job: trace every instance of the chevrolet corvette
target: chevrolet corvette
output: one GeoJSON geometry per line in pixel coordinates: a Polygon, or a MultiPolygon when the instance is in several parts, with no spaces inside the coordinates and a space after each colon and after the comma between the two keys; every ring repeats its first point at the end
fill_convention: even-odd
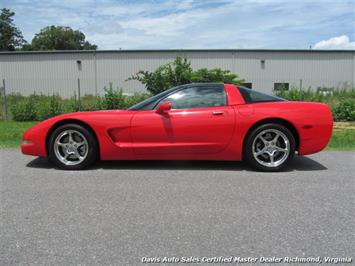
{"type": "Polygon", "coordinates": [[[213,83],[200,83],[177,86],[145,100],[125,110],[114,110],[70,113],[57,116],[39,123],[26,131],[23,135],[21,149],[23,154],[46,157],[59,168],[72,170],[83,169],[98,160],[211,160],[237,161],[244,160],[257,170],[264,171],[277,171],[283,169],[291,161],[295,154],[304,155],[315,153],[325,148],[332,134],[333,122],[332,114],[328,106],[322,103],[294,102],[231,84],[213,83]]]}

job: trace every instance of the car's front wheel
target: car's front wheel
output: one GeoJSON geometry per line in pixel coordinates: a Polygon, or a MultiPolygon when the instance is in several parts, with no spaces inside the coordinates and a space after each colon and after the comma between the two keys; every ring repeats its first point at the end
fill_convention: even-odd
{"type": "Polygon", "coordinates": [[[95,138],[93,134],[89,130],[82,126],[77,124],[66,124],[59,127],[51,134],[48,147],[49,154],[49,158],[54,164],[63,169],[72,170],[77,170],[82,169],[88,166],[94,162],[97,158],[98,152],[98,146],[95,138]]]}
{"type": "Polygon", "coordinates": [[[292,159],[294,155],[296,145],[294,136],[288,128],[280,124],[272,123],[268,123],[255,128],[248,136],[244,148],[244,155],[246,160],[252,167],[262,171],[278,171],[285,167],[292,159]]]}

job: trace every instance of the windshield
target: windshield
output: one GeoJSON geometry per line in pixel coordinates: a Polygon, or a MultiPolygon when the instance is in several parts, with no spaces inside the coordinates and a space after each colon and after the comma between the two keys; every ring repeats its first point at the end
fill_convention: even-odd
{"type": "Polygon", "coordinates": [[[156,102],[160,99],[164,97],[177,88],[175,87],[172,88],[167,90],[160,93],[145,100],[134,105],[127,109],[130,110],[152,110],[156,102]]]}

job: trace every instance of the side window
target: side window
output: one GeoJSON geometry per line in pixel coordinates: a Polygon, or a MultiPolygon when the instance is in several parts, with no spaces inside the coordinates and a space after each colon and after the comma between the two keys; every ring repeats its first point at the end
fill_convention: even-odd
{"type": "Polygon", "coordinates": [[[241,85],[247,88],[252,89],[252,83],[250,82],[246,82],[241,85]]]}
{"type": "Polygon", "coordinates": [[[274,96],[269,95],[253,90],[243,87],[238,86],[238,88],[240,92],[246,103],[253,103],[264,102],[268,102],[285,101],[284,99],[274,96]]]}
{"type": "Polygon", "coordinates": [[[277,82],[279,83],[274,83],[274,90],[276,91],[285,90],[289,90],[289,83],[283,83],[277,82]]]}
{"type": "Polygon", "coordinates": [[[207,107],[220,106],[226,106],[226,95],[225,90],[223,85],[220,86],[193,87],[184,89],[170,95],[161,101],[160,103],[167,102],[171,102],[174,110],[175,109],[201,108],[207,107]]]}

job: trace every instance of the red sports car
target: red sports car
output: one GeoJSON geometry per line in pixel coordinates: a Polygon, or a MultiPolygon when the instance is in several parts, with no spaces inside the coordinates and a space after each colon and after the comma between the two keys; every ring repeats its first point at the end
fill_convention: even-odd
{"type": "Polygon", "coordinates": [[[39,123],[24,133],[21,148],[24,154],[47,157],[60,168],[69,169],[83,169],[98,160],[215,160],[235,161],[244,160],[256,169],[264,171],[275,171],[284,168],[292,159],[296,150],[300,156],[318,152],[326,146],[331,136],[333,123],[332,113],[327,105],[320,103],[294,102],[230,84],[209,83],[191,84],[174,87],[139,103],[126,110],[80,112],[61,115],[39,123]]]}

